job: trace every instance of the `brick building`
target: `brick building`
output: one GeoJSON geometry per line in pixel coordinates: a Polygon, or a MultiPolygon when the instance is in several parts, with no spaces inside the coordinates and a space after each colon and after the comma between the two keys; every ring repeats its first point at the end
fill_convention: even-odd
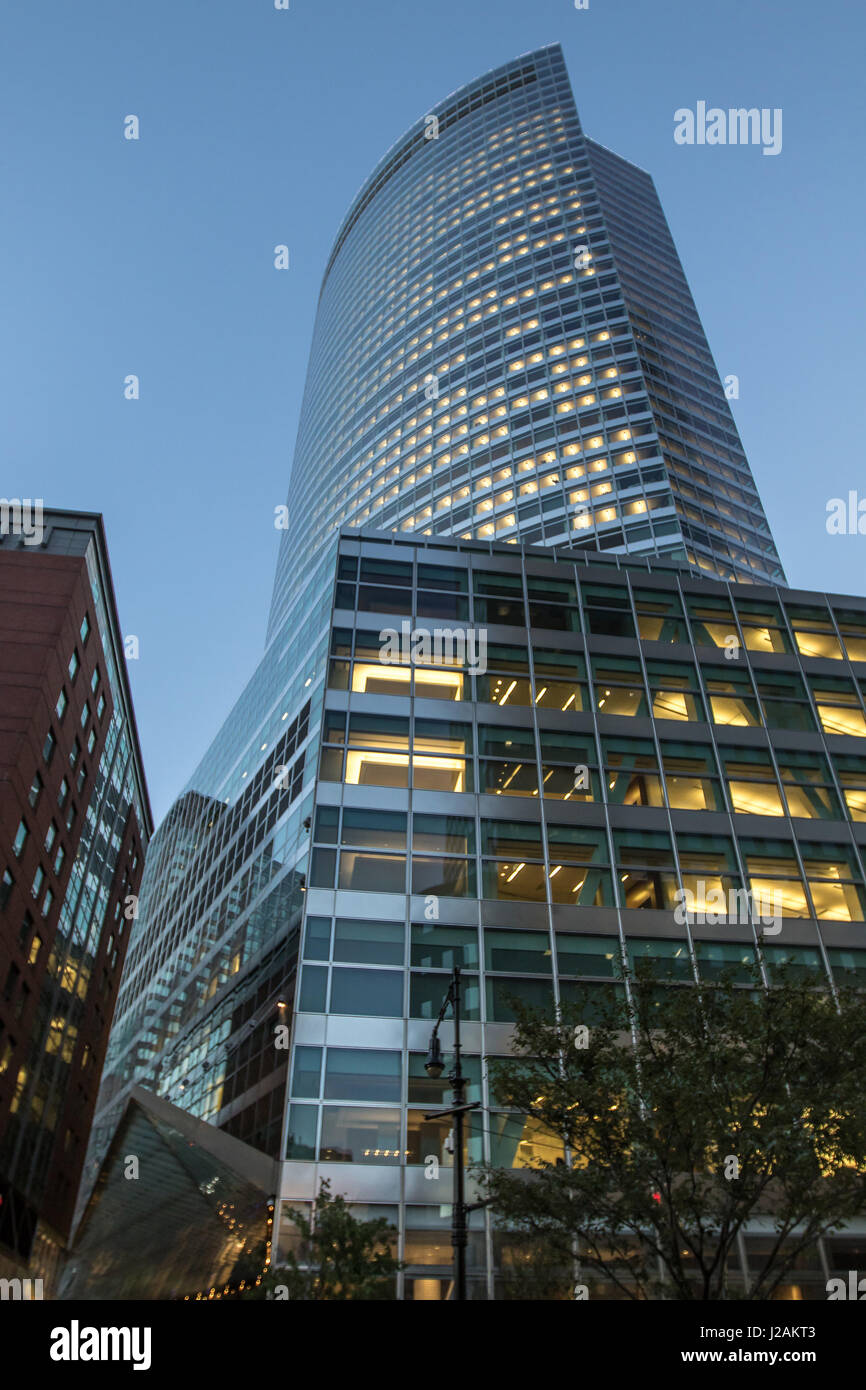
{"type": "Polygon", "coordinates": [[[41,516],[41,542],[13,526],[8,507],[0,533],[0,1263],[50,1268],[52,1254],[68,1236],[112,1018],[152,822],[125,665],[102,520],[98,515],[50,511],[41,516]]]}

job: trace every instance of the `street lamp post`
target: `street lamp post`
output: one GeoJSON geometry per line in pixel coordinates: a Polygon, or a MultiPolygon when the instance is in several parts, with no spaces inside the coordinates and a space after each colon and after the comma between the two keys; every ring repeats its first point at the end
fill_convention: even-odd
{"type": "Polygon", "coordinates": [[[439,1079],[444,1071],[444,1065],[438,1031],[449,1006],[453,1006],[454,1024],[454,1065],[449,1077],[452,1087],[452,1107],[425,1114],[425,1119],[452,1116],[454,1121],[452,1240],[454,1272],[455,1301],[466,1301],[466,1279],[467,1217],[468,1209],[465,1200],[463,1153],[463,1125],[466,1112],[479,1108],[480,1102],[466,1103],[464,1097],[466,1079],[461,1068],[460,1033],[460,999],[461,973],[459,967],[454,967],[450,985],[431,1035],[425,1070],[432,1079],[439,1079]]]}

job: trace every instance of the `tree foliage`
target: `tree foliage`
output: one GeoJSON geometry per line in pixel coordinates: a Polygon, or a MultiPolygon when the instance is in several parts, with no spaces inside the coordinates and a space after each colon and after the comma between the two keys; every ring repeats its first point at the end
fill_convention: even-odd
{"type": "Polygon", "coordinates": [[[815,1240],[866,1209],[866,1014],[863,994],[845,986],[836,997],[784,967],[766,989],[756,969],[751,987],[742,988],[730,975],[700,986],[663,983],[644,963],[629,979],[629,1003],[585,989],[556,1019],[516,1004],[515,1056],[507,1061],[490,1060],[497,1101],[560,1140],[562,1157],[534,1161],[530,1170],[487,1168],[481,1176],[499,1225],[517,1236],[512,1275],[536,1262],[548,1297],[555,1266],[561,1296],[569,1296],[578,1271],[605,1276],[627,1297],[701,1299],[770,1298],[815,1240]],[[737,1262],[737,1235],[759,1217],[773,1247],[747,1289],[730,1277],[737,1262]]]}
{"type": "Polygon", "coordinates": [[[268,1271],[257,1286],[243,1293],[244,1298],[311,1301],[357,1301],[390,1299],[395,1295],[395,1276],[402,1266],[392,1255],[389,1233],[396,1229],[383,1218],[361,1221],[354,1216],[342,1195],[331,1196],[329,1181],[322,1180],[316,1204],[314,1221],[298,1210],[291,1214],[299,1234],[297,1248],[286,1253],[285,1263],[268,1271]]]}

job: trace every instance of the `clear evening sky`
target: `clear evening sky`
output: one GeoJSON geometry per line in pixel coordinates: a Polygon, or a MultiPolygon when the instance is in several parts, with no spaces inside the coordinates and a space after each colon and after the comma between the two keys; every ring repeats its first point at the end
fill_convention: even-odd
{"type": "Polygon", "coordinates": [[[866,591],[866,536],[830,536],[825,527],[827,501],[866,488],[859,419],[863,400],[864,12],[848,0],[726,0],[594,0],[581,12],[568,0],[292,0],[288,12],[265,0],[5,0],[0,26],[0,159],[2,276],[0,496],[44,498],[46,505],[104,513],[123,631],[139,636],[141,657],[129,667],[154,810],[159,820],[205,750],[261,654],[277,547],[273,508],[284,502],[320,279],[338,223],[362,180],[406,127],[461,84],[531,48],[561,41],[586,133],[653,174],[720,372],[740,377],[734,412],[791,585],[847,593],[866,591]],[[753,146],[682,146],[673,142],[674,111],[707,106],[783,108],[783,146],[776,158],[753,146]],[[274,270],[273,247],[290,246],[291,269],[274,270]],[[124,400],[124,377],[139,375],[141,399],[124,400]],[[122,138],[128,114],[140,117],[140,140],[122,138]]]}

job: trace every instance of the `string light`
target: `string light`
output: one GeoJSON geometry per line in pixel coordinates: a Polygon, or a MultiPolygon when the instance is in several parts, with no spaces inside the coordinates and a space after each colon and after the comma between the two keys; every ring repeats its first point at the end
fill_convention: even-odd
{"type": "MultiPolygon", "coordinates": [[[[261,1287],[263,1275],[268,1272],[271,1262],[272,1254],[274,1203],[268,1202],[268,1211],[265,1256],[262,1271],[256,1278],[253,1285],[248,1285],[247,1280],[243,1278],[236,1287],[227,1283],[219,1293],[214,1285],[206,1292],[201,1290],[193,1294],[184,1295],[183,1301],[215,1301],[223,1298],[236,1296],[251,1287],[261,1287]]],[[[221,1217],[225,1210],[225,1203],[217,1212],[221,1217]]],[[[229,1218],[228,1223],[231,1229],[235,1223],[234,1218],[229,1218]]]]}

